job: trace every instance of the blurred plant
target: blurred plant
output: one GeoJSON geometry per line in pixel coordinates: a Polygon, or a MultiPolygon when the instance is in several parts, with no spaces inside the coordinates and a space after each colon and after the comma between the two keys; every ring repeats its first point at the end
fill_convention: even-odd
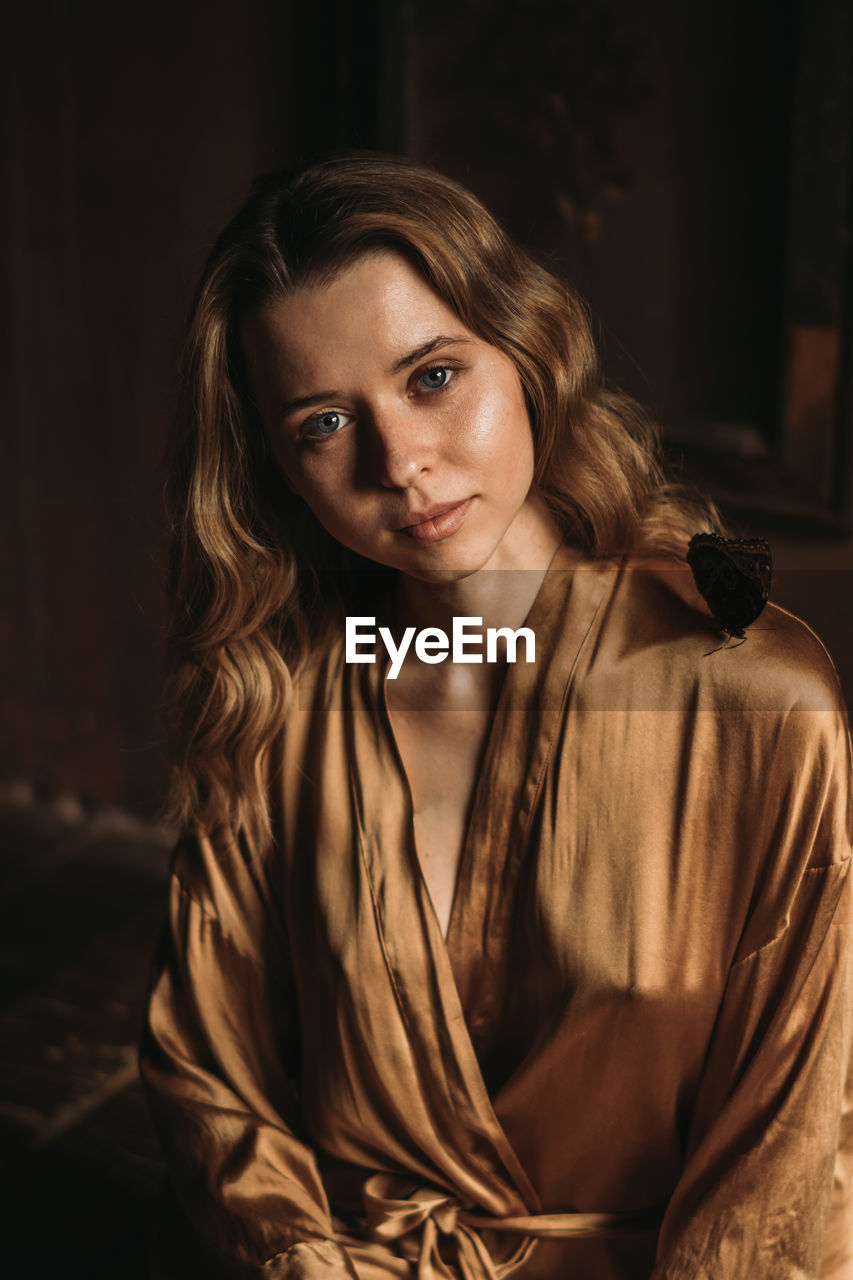
{"type": "Polygon", "coordinates": [[[419,27],[452,63],[444,78],[454,98],[462,128],[496,131],[507,147],[535,159],[559,216],[588,241],[597,240],[606,207],[622,199],[631,184],[631,174],[618,160],[616,138],[619,118],[640,109],[650,98],[650,86],[638,75],[638,37],[628,33],[633,6],[622,0],[463,0],[418,4],[419,27]]]}

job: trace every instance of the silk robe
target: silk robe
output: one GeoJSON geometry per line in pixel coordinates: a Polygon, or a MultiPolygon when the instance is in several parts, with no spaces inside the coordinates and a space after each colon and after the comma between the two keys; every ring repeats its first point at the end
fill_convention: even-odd
{"type": "Polygon", "coordinates": [[[786,612],[769,606],[741,645],[724,646],[684,567],[581,562],[563,547],[545,577],[526,624],[536,632],[536,663],[507,666],[474,794],[446,940],[416,859],[410,793],[388,714],[382,665],[347,665],[337,642],[303,675],[280,739],[270,783],[275,841],[260,849],[239,840],[186,839],[175,852],[169,928],[156,966],[140,1063],[177,1191],[200,1250],[199,1274],[326,1277],[505,1277],[521,1280],[777,1280],[853,1277],[852,1123],[842,1106],[851,1032],[850,746],[836,674],[817,638],[786,612]]]}

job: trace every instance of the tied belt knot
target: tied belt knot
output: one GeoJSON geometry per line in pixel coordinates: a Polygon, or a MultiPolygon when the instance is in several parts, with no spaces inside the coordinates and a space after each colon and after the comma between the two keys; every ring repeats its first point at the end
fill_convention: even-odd
{"type": "Polygon", "coordinates": [[[368,1229],[373,1239],[386,1243],[396,1241],[403,1257],[417,1264],[417,1280],[456,1280],[456,1274],[446,1263],[439,1252],[440,1238],[452,1239],[455,1248],[458,1273],[466,1280],[499,1280],[499,1270],[478,1233],[484,1229],[514,1233],[524,1238],[519,1249],[500,1271],[518,1262],[531,1237],[565,1238],[657,1229],[663,1213],[657,1209],[634,1212],[535,1214],[498,1217],[472,1213],[454,1196],[437,1188],[418,1187],[407,1194],[401,1179],[380,1173],[372,1175],[362,1187],[368,1229]]]}

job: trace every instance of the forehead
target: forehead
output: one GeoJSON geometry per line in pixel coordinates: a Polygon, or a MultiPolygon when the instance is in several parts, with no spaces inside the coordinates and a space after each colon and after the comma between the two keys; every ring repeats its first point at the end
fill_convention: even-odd
{"type": "Polygon", "coordinates": [[[254,367],[272,362],[282,374],[297,377],[317,376],[367,364],[390,365],[408,352],[439,335],[472,337],[464,325],[403,256],[385,250],[370,252],[339,271],[326,283],[302,286],[267,306],[245,324],[245,341],[254,367]]]}

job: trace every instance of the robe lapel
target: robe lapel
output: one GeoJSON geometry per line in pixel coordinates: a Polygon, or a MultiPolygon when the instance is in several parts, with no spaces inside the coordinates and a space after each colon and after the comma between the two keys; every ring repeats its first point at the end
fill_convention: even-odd
{"type": "Polygon", "coordinates": [[[509,935],[520,872],[530,849],[530,829],[552,745],[585,640],[591,633],[609,585],[615,580],[615,565],[576,566],[568,548],[561,548],[551,565],[525,624],[535,630],[537,663],[509,665],[478,778],[446,943],[466,1020],[478,1043],[485,1042],[499,1014],[509,953],[509,935]]]}
{"type": "Polygon", "coordinates": [[[538,1212],[538,1197],[498,1121],[485,1084],[472,1037],[496,1016],[504,980],[513,889],[524,855],[529,827],[553,738],[578,657],[616,571],[612,566],[575,568],[575,555],[563,547],[555,557],[526,622],[536,633],[537,663],[509,666],[480,775],[462,857],[447,942],[442,935],[417,859],[410,793],[394,739],[383,694],[384,669],[378,664],[349,670],[351,786],[363,863],[371,888],[380,943],[399,1010],[435,1121],[434,1151],[441,1151],[444,1176],[460,1196],[475,1200],[492,1213],[538,1212]]]}

